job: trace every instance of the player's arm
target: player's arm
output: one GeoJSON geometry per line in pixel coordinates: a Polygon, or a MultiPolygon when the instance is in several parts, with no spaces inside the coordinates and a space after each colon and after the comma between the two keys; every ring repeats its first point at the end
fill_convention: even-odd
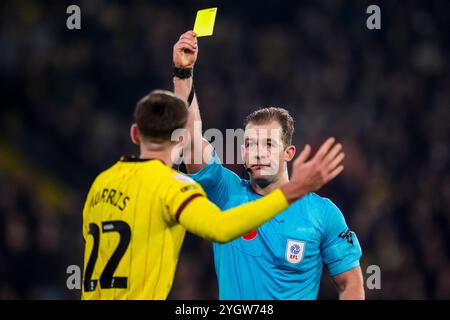
{"type": "Polygon", "coordinates": [[[363,278],[360,266],[352,269],[336,276],[332,278],[335,285],[338,291],[340,300],[364,300],[365,297],[363,278]]]}
{"type": "Polygon", "coordinates": [[[184,207],[178,218],[178,222],[186,228],[190,232],[208,240],[222,243],[230,241],[253,230],[287,208],[289,204],[285,196],[281,190],[278,189],[259,200],[227,210],[224,215],[221,210],[204,196],[197,197],[184,207]]]}
{"type": "Polygon", "coordinates": [[[330,137],[321,147],[317,153],[311,160],[307,161],[310,153],[310,147],[306,146],[293,164],[292,179],[286,184],[258,200],[227,210],[223,215],[218,207],[208,201],[201,192],[194,192],[178,206],[175,215],[175,219],[191,232],[209,240],[220,242],[227,242],[247,233],[269,220],[287,208],[289,204],[299,199],[310,192],[316,191],[329,181],[335,178],[343,169],[342,165],[343,153],[335,151],[341,146],[334,146],[334,139],[330,137]]]}
{"type": "MultiPolygon", "coordinates": [[[[202,122],[197,97],[193,88],[193,77],[183,79],[173,76],[174,89],[174,93],[188,102],[188,118],[187,129],[190,135],[191,141],[182,152],[185,160],[185,164],[188,172],[193,173],[200,171],[205,165],[211,161],[213,154],[213,149],[207,140],[202,138],[202,122]],[[188,101],[191,94],[192,102],[188,101]]],[[[181,35],[179,39],[173,48],[173,63],[176,68],[188,68],[193,67],[196,61],[198,52],[198,43],[194,31],[189,31],[181,35]]]]}

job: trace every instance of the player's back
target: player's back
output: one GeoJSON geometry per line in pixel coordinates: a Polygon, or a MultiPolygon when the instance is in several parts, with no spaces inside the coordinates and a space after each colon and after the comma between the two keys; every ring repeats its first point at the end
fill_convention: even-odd
{"type": "Polygon", "coordinates": [[[83,235],[86,241],[84,269],[83,299],[165,299],[170,291],[177,263],[179,251],[185,235],[185,229],[175,221],[168,211],[167,200],[171,198],[173,176],[179,174],[159,160],[123,159],[99,175],[92,186],[87,198],[83,214],[83,235]]]}

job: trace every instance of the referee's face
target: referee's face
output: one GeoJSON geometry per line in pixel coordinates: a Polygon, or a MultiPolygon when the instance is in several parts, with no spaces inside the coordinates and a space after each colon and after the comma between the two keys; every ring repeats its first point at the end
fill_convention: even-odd
{"type": "Polygon", "coordinates": [[[275,120],[265,124],[254,124],[250,122],[245,128],[244,139],[244,144],[242,151],[245,164],[250,173],[251,177],[255,179],[275,180],[283,171],[286,165],[285,156],[285,150],[282,138],[282,129],[280,124],[275,120]]]}

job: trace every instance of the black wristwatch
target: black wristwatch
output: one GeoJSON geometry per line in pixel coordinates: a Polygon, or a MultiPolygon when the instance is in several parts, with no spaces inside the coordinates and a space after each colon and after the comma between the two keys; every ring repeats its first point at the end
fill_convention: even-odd
{"type": "Polygon", "coordinates": [[[189,78],[193,76],[193,67],[181,68],[175,67],[174,65],[173,70],[173,77],[178,77],[176,78],[184,79],[189,78]]]}

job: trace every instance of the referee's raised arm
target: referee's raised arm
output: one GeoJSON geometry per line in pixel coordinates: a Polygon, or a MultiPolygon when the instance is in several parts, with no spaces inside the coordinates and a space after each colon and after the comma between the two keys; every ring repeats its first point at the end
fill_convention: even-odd
{"type": "Polygon", "coordinates": [[[199,171],[212,159],[213,153],[213,149],[209,142],[202,138],[202,123],[198,103],[193,84],[193,70],[198,54],[198,42],[194,31],[188,31],[181,35],[179,39],[175,44],[173,48],[173,73],[174,93],[186,101],[189,115],[188,119],[187,128],[190,137],[190,141],[183,150],[183,154],[185,161],[186,168],[189,173],[194,173],[199,171]]]}

